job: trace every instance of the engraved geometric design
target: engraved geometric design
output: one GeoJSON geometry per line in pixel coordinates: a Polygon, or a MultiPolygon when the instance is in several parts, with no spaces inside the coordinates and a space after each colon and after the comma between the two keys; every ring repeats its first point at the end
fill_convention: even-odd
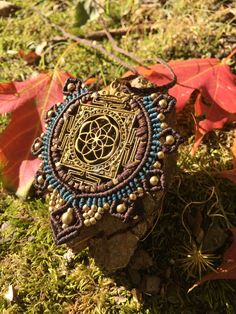
{"type": "Polygon", "coordinates": [[[96,164],[109,158],[113,153],[116,148],[117,144],[119,140],[119,132],[118,127],[114,120],[111,117],[98,115],[99,116],[92,117],[85,121],[83,125],[79,128],[77,137],[75,147],[80,156],[81,160],[86,163],[92,164],[96,164]]]}
{"type": "Polygon", "coordinates": [[[137,111],[126,110],[123,104],[123,101],[113,95],[109,98],[105,98],[110,100],[106,102],[101,101],[103,94],[91,103],[85,103],[81,102],[75,115],[69,117],[69,124],[68,120],[64,121],[59,138],[63,138],[63,142],[60,148],[62,153],[61,164],[66,167],[69,171],[73,169],[72,178],[81,185],[83,184],[91,186],[107,182],[108,180],[115,179],[118,173],[121,173],[128,161],[134,160],[138,145],[137,138],[135,137],[136,123],[136,119],[137,111]]]}

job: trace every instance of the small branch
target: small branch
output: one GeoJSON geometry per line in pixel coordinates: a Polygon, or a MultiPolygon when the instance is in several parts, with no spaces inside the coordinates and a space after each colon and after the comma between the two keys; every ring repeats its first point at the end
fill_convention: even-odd
{"type": "MultiPolygon", "coordinates": [[[[152,25],[139,25],[134,28],[130,29],[130,27],[128,27],[113,29],[109,30],[109,33],[113,36],[122,36],[127,34],[128,33],[139,33],[153,30],[154,29],[152,25]]],[[[83,36],[83,38],[85,38],[93,40],[100,40],[106,37],[106,31],[104,30],[101,30],[97,31],[91,32],[86,35],[83,36]]]]}
{"type": "Polygon", "coordinates": [[[135,74],[138,75],[138,73],[136,69],[115,55],[107,51],[102,45],[88,39],[82,38],[74,35],[67,32],[60,26],[52,22],[42,13],[34,8],[31,10],[33,10],[48,24],[61,32],[65,39],[70,39],[82,45],[96,50],[107,57],[111,59],[125,68],[129,70],[135,74]]]}

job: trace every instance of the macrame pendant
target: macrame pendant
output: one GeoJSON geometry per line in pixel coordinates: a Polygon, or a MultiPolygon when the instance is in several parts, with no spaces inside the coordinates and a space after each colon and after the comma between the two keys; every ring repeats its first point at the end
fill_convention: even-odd
{"type": "Polygon", "coordinates": [[[47,191],[50,197],[49,206],[51,221],[55,242],[59,244],[70,241],[78,236],[83,228],[93,228],[110,215],[116,217],[125,223],[130,223],[135,219],[142,219],[144,212],[141,205],[141,199],[146,195],[153,195],[157,192],[165,190],[165,173],[163,169],[166,156],[174,151],[181,141],[180,136],[167,124],[168,116],[175,108],[175,99],[168,94],[167,90],[158,88],[139,76],[132,76],[127,78],[116,80],[108,87],[98,92],[89,91],[83,87],[81,80],[69,78],[64,87],[63,92],[66,97],[64,102],[53,106],[46,114],[46,131],[33,142],[32,153],[42,159],[42,163],[35,180],[35,185],[39,191],[47,191]]]}

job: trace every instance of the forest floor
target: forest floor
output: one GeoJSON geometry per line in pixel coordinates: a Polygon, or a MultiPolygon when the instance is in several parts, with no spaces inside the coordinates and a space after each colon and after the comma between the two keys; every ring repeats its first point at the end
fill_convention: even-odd
{"type": "MultiPolygon", "coordinates": [[[[47,206],[44,201],[37,199],[20,200],[1,189],[0,194],[0,312],[4,314],[37,313],[110,313],[176,314],[181,313],[236,314],[236,281],[219,280],[207,282],[188,293],[188,289],[205,274],[211,271],[211,262],[216,267],[221,264],[223,253],[231,240],[225,231],[236,224],[236,187],[227,180],[218,178],[214,173],[231,167],[231,158],[230,147],[233,133],[227,129],[218,130],[208,134],[196,154],[192,157],[189,153],[194,141],[194,122],[189,111],[185,110],[177,116],[178,130],[186,139],[179,151],[177,172],[165,198],[162,214],[154,230],[142,244],[142,248],[146,250],[156,263],[149,273],[154,272],[160,279],[159,287],[156,295],[145,293],[141,294],[135,287],[121,284],[119,278],[123,276],[122,271],[111,277],[103,273],[96,265],[86,250],[69,258],[66,246],[57,246],[53,243],[47,206]],[[16,296],[12,302],[3,297],[11,284],[16,290],[16,296]],[[202,221],[197,239],[193,234],[193,224],[199,224],[199,213],[202,221]],[[198,260],[199,254],[205,258],[206,267],[201,266],[198,260]]],[[[138,6],[137,1],[104,1],[105,7],[104,19],[109,29],[122,29],[126,34],[115,36],[115,40],[123,49],[134,53],[144,60],[152,59],[158,56],[168,61],[180,59],[218,57],[223,58],[229,54],[235,43],[236,6],[234,1],[196,0],[143,1],[138,6]]],[[[76,0],[71,1],[67,0],[23,1],[11,0],[19,9],[11,17],[0,17],[0,81],[25,80],[36,73],[54,68],[60,58],[60,68],[82,78],[99,75],[102,85],[110,83],[113,79],[121,76],[126,70],[117,64],[91,49],[78,45],[71,45],[56,28],[43,20],[38,12],[42,12],[49,20],[65,29],[69,33],[85,37],[95,31],[105,29],[101,19],[82,21],[81,7],[76,0]],[[41,58],[37,64],[19,56],[19,51],[26,53],[43,47],[41,58]]],[[[111,51],[111,43],[103,36],[95,39],[111,51]]],[[[11,116],[5,116],[0,119],[2,132],[11,116]]]]}

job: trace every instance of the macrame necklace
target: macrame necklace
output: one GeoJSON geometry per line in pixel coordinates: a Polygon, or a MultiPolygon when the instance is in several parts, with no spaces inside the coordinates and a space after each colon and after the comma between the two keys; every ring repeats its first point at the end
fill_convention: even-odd
{"type": "Polygon", "coordinates": [[[176,78],[172,70],[166,63],[162,61],[172,73],[174,79],[169,83],[162,86],[156,86],[142,77],[135,74],[125,78],[117,79],[104,89],[94,92],[84,87],[80,79],[69,78],[62,89],[65,96],[64,102],[55,105],[48,111],[45,120],[46,131],[40,137],[36,138],[32,146],[32,153],[42,160],[41,166],[37,173],[35,180],[35,186],[40,191],[49,193],[49,207],[54,238],[57,244],[65,243],[77,237],[83,228],[92,228],[109,214],[127,223],[136,217],[142,217],[142,211],[138,205],[140,201],[147,193],[153,195],[157,192],[165,189],[165,174],[163,170],[166,156],[176,150],[182,139],[167,123],[168,118],[175,109],[176,100],[168,94],[168,89],[176,83],[176,78]]]}

